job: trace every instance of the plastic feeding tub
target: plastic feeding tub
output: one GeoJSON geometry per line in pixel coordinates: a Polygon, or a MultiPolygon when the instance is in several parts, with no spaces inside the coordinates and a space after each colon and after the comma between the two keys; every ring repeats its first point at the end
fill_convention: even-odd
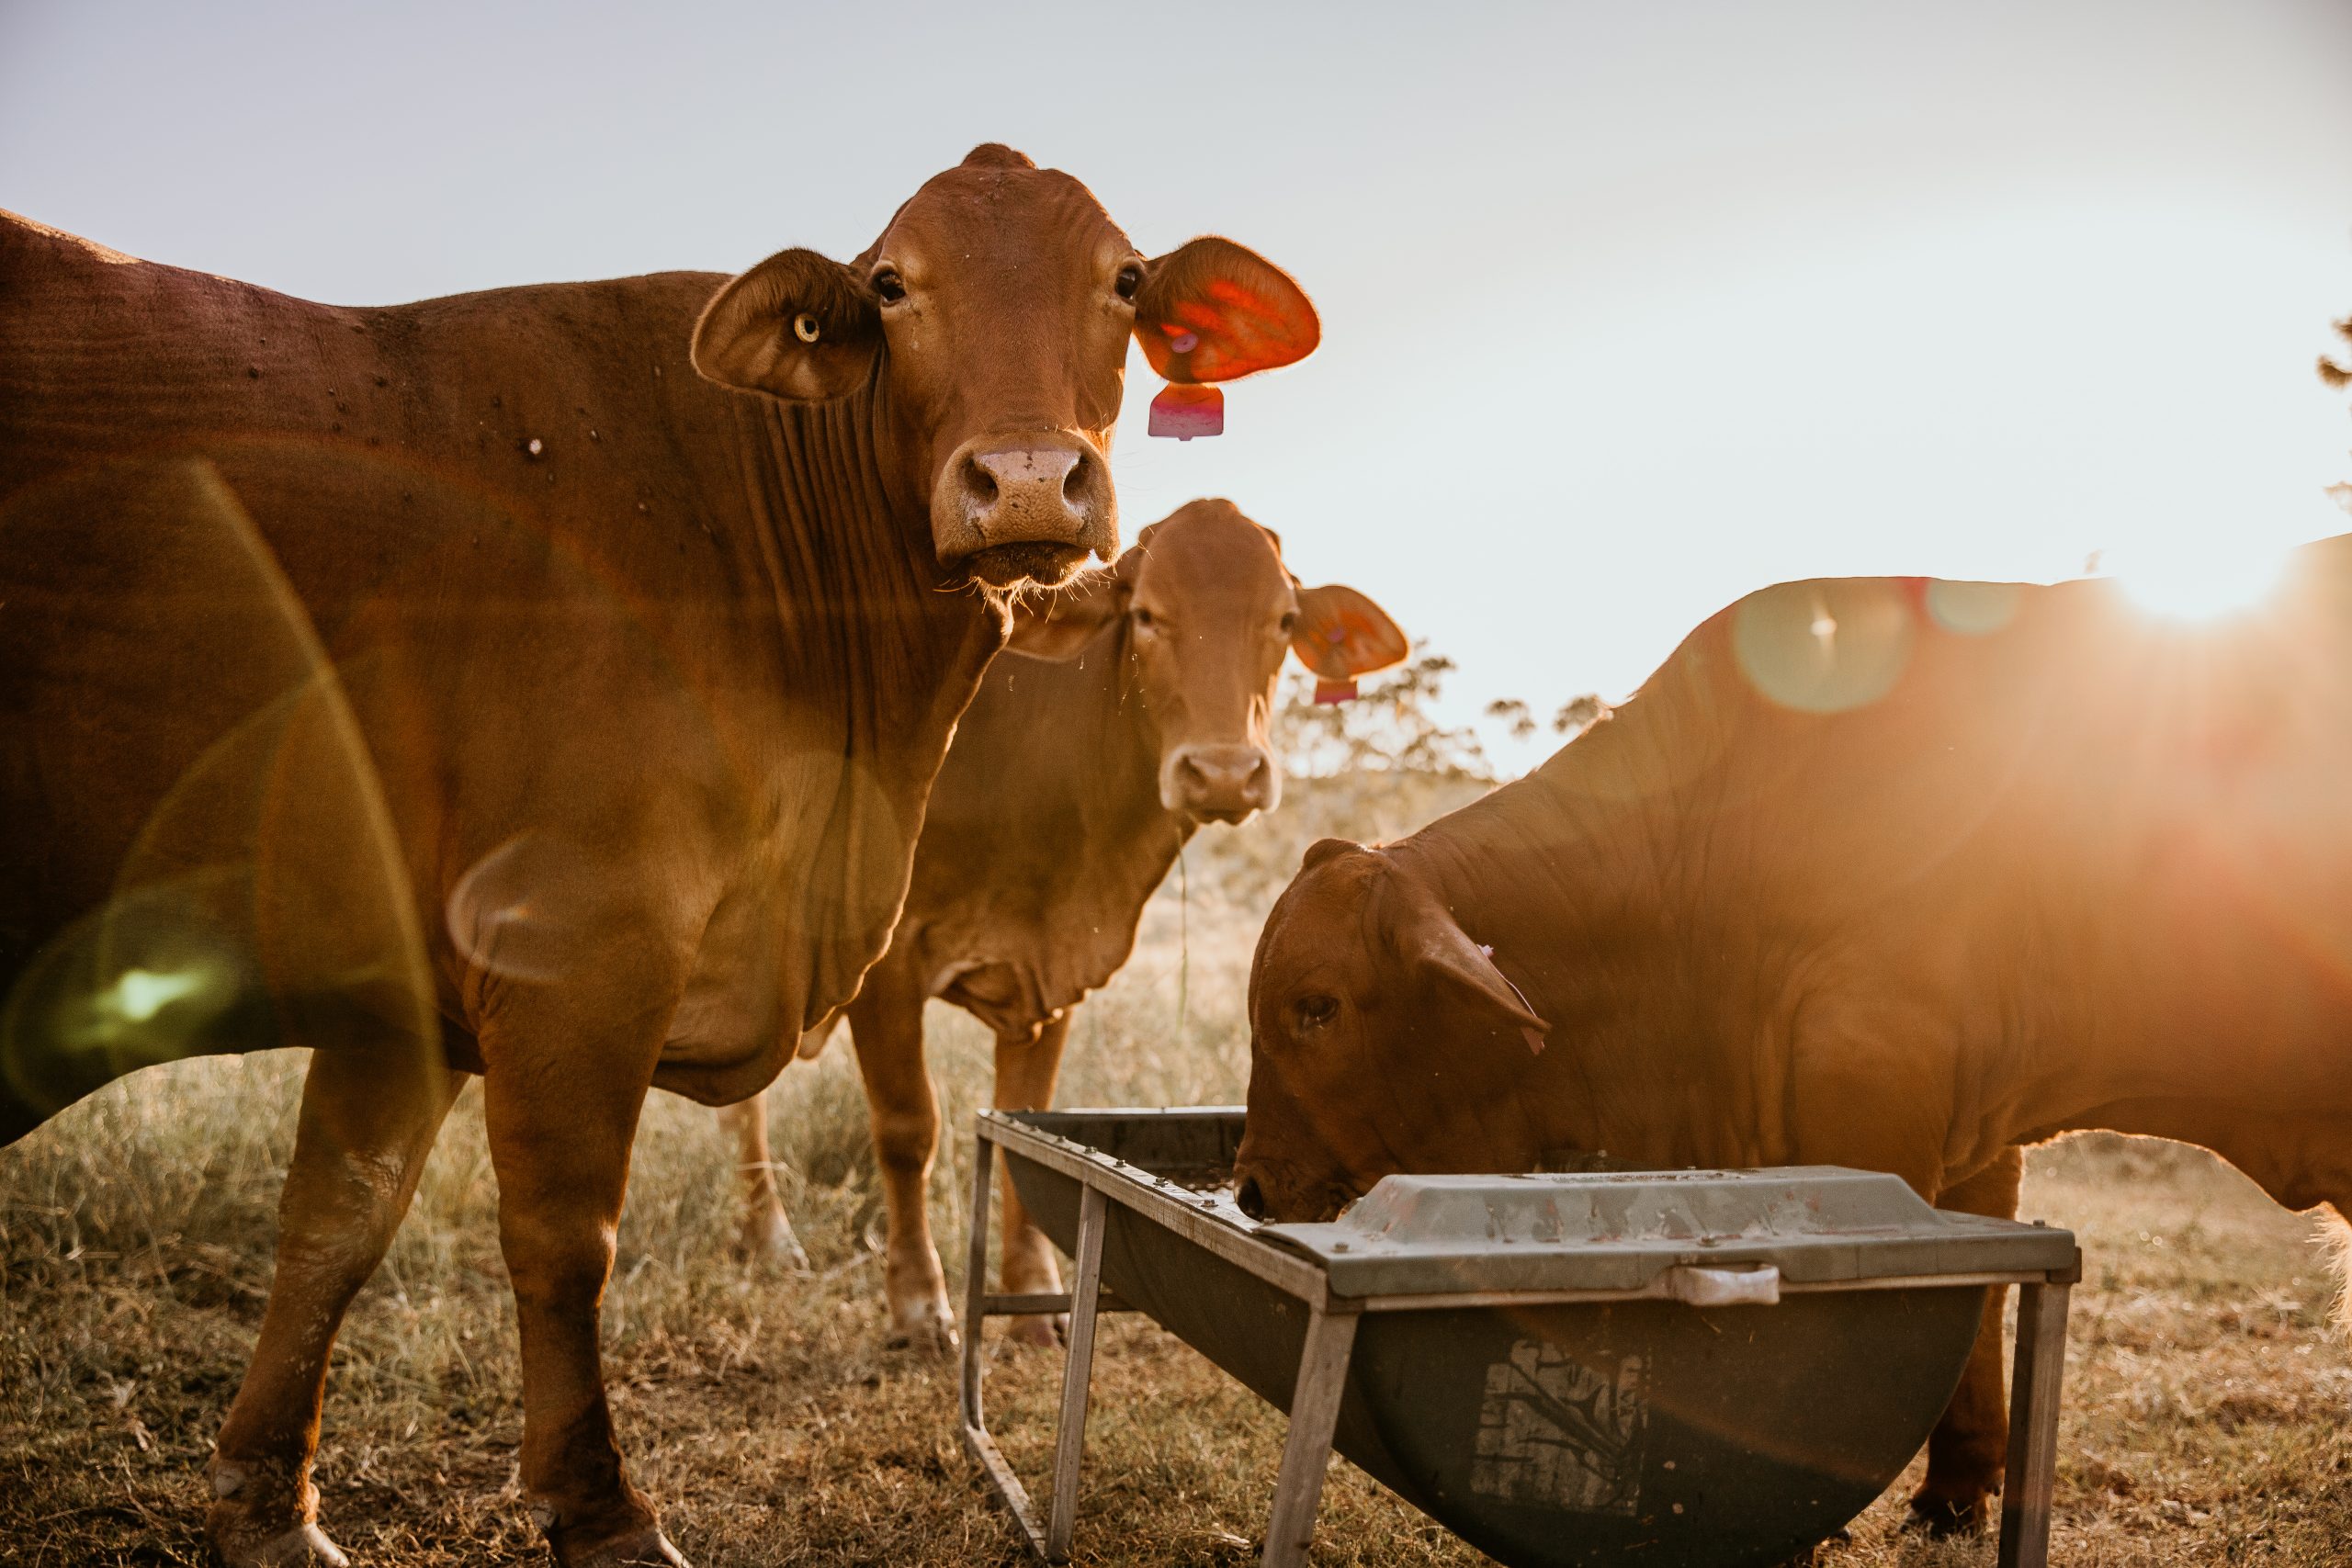
{"type": "Polygon", "coordinates": [[[1775,1564],[1837,1530],[1886,1488],[1919,1449],[1958,1384],[1990,1288],[2022,1286],[1999,1556],[2004,1566],[2040,1568],[2046,1544],[2067,1297],[2080,1261],[2070,1232],[1932,1210],[1894,1176],[1836,1168],[1386,1178],[1333,1224],[1256,1224],[1221,1190],[1243,1129],[1239,1108],[978,1113],[961,1400],[965,1438],[1035,1551],[1051,1562],[1067,1560],[1073,1526],[1097,1313],[1141,1310],[1291,1417],[1262,1557],[1269,1566],[1305,1562],[1329,1453],[1335,1450],[1465,1540],[1513,1568],[1740,1568],[1775,1564]],[[980,1323],[988,1314],[1067,1311],[1071,1318],[1048,1515],[1044,1527],[987,1430],[980,1394],[980,1323]],[[993,1156],[999,1150],[1030,1214],[1077,1263],[1068,1296],[996,1296],[984,1291],[993,1156]]]}

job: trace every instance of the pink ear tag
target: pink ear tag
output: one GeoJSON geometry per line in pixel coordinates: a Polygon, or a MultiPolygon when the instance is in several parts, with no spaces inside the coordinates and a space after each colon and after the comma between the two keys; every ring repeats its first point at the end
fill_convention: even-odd
{"type": "Polygon", "coordinates": [[[1335,705],[1351,700],[1358,695],[1357,682],[1352,680],[1335,681],[1317,679],[1313,700],[1315,705],[1335,705]]]}
{"type": "Polygon", "coordinates": [[[1170,383],[1150,403],[1148,434],[1152,436],[1172,437],[1181,441],[1220,435],[1224,428],[1224,400],[1221,389],[1214,386],[1170,383]]]}

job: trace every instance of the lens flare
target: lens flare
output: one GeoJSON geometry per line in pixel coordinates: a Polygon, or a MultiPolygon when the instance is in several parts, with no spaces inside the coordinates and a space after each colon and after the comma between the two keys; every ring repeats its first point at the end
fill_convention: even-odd
{"type": "Polygon", "coordinates": [[[2124,594],[2143,609],[2162,618],[2182,621],[2211,621],[2257,609],[2274,592],[2285,572],[2287,552],[2262,547],[2202,547],[2132,553],[2113,562],[2114,577],[2124,594]]]}

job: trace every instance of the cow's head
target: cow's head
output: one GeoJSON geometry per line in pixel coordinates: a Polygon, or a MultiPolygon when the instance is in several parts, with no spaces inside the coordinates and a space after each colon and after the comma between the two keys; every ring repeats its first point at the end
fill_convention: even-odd
{"type": "Polygon", "coordinates": [[[707,305],[694,336],[694,364],[710,379],[797,402],[833,400],[873,386],[908,500],[927,509],[938,559],[995,587],[1063,581],[1091,551],[1108,560],[1117,552],[1115,504],[1107,463],[1130,333],[1143,339],[1155,366],[1179,379],[1211,383],[1295,362],[1315,348],[1320,331],[1311,304],[1288,276],[1242,245],[1203,237],[1155,259],[1140,254],[1081,183],[1001,146],[988,145],[923,185],[864,254],[847,265],[807,250],[786,250],[727,283],[707,305]]]}
{"type": "Polygon", "coordinates": [[[1200,500],[1145,529],[1111,571],[1097,573],[1048,602],[1025,608],[1012,647],[1046,657],[1068,657],[1114,622],[1122,623],[1131,680],[1159,738],[1160,799],[1166,807],[1200,820],[1238,823],[1279,803],[1281,773],[1268,727],[1283,660],[1292,651],[1326,678],[1345,678],[1394,665],[1409,652],[1405,637],[1377,604],[1351,587],[1300,585],[1283,565],[1279,537],[1223,500],[1200,500]]]}
{"type": "Polygon", "coordinates": [[[1308,849],[1301,873],[1272,908],[1255,954],[1249,990],[1252,1054],[1246,1130],[1235,1172],[1240,1206],[1256,1218],[1324,1220],[1389,1173],[1532,1169],[1550,1143],[1534,1112],[1531,1066],[1549,1028],[1486,951],[1465,932],[1430,886],[1385,852],[1329,839],[1308,849]]]}

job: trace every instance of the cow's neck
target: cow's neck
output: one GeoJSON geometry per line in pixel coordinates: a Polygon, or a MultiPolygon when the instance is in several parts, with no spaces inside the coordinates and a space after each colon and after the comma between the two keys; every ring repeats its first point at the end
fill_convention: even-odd
{"type": "MultiPolygon", "coordinates": [[[[1716,750],[1680,731],[1679,704],[1648,690],[1536,770],[1402,841],[1392,851],[1433,886],[1469,936],[1487,945],[1552,1028],[1542,1056],[1515,1064],[1502,1080],[1520,1086],[1521,1115],[1548,1151],[1577,1149],[1656,1165],[1732,1162],[1751,1152],[1756,1129],[1744,1115],[1726,1122],[1721,1108],[1745,1088],[1724,1076],[1751,1074],[1750,1055],[1729,1048],[1717,1021],[1724,981],[1692,882],[1699,872],[1668,836],[1682,806],[1713,785],[1710,777],[1672,778],[1668,763],[1716,750]]],[[[1504,1034],[1495,1048],[1517,1051],[1516,1037],[1504,1034]]]]}
{"type": "Polygon", "coordinates": [[[879,374],[861,393],[820,405],[739,401],[739,446],[758,577],[776,606],[776,656],[791,719],[781,753],[764,760],[775,785],[780,844],[790,845],[799,949],[812,965],[806,995],[808,1024],[847,1000],[865,967],[881,953],[904,896],[925,801],[954,727],[1003,637],[1001,615],[938,568],[924,508],[889,475],[903,471],[879,374]]]}
{"type": "Polygon", "coordinates": [[[964,720],[934,796],[910,918],[934,931],[934,962],[1003,961],[1023,968],[1023,1005],[1046,1011],[1069,1006],[1106,979],[1126,957],[1141,911],[1192,832],[1190,818],[1159,804],[1158,729],[1130,680],[1125,625],[1103,631],[1075,659],[1056,662],[1013,657],[997,662],[964,720]]]}

